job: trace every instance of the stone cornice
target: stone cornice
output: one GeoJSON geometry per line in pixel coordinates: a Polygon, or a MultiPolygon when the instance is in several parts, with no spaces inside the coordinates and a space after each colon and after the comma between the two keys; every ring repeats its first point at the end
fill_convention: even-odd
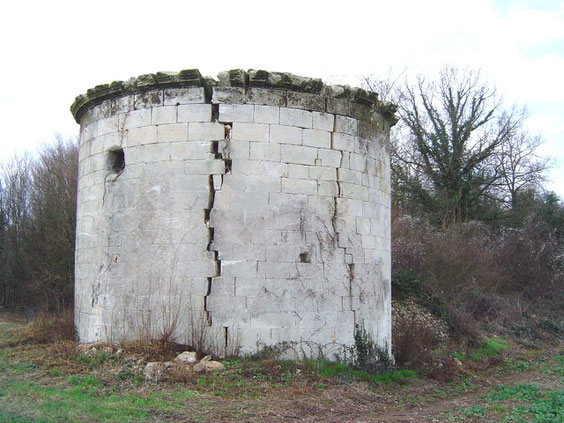
{"type": "Polygon", "coordinates": [[[103,84],[87,90],[86,94],[77,96],[71,107],[71,112],[76,121],[80,123],[82,117],[87,110],[107,100],[158,89],[173,88],[201,87],[205,89],[207,99],[211,98],[211,94],[215,87],[256,88],[279,90],[317,95],[330,99],[343,100],[360,108],[353,107],[351,112],[343,112],[344,115],[351,115],[362,120],[367,113],[378,112],[391,126],[396,123],[397,119],[395,115],[396,106],[390,103],[379,101],[377,93],[358,88],[352,88],[348,86],[329,86],[324,84],[321,79],[298,76],[290,73],[235,69],[219,73],[217,81],[211,78],[203,77],[198,69],[188,69],[176,73],[166,72],[160,72],[138,76],[127,81],[115,81],[109,84],[103,84]]]}

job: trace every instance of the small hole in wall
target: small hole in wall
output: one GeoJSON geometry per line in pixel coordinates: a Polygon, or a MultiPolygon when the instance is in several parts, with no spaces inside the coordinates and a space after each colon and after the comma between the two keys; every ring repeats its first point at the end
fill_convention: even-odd
{"type": "Polygon", "coordinates": [[[309,263],[311,262],[310,253],[308,252],[304,252],[299,254],[300,262],[303,263],[309,263]]]}
{"type": "Polygon", "coordinates": [[[110,150],[108,153],[107,162],[107,168],[112,172],[116,173],[120,173],[124,169],[125,165],[125,157],[123,149],[119,148],[119,149],[110,150]]]}
{"type": "Polygon", "coordinates": [[[212,121],[217,121],[219,117],[219,104],[212,104],[212,121]]]}

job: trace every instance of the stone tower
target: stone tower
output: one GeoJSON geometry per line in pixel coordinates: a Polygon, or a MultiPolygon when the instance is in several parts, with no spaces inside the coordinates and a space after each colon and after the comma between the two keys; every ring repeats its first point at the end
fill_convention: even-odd
{"type": "Polygon", "coordinates": [[[95,87],[77,98],[70,110],[81,127],[76,258],[76,324],[81,342],[108,341],[173,333],[180,342],[193,343],[201,333],[216,351],[226,353],[238,348],[243,354],[283,343],[299,355],[340,354],[342,347],[354,345],[354,327],[361,324],[376,343],[389,350],[391,342],[390,242],[390,183],[389,128],[395,123],[394,106],[379,101],[375,93],[341,86],[326,86],[320,80],[273,72],[233,70],[219,74],[218,80],[203,77],[196,69],[173,73],[157,73],[95,87]]]}

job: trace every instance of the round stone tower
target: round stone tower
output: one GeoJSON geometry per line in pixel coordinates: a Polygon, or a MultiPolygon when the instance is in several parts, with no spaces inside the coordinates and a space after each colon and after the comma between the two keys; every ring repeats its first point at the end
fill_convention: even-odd
{"type": "Polygon", "coordinates": [[[355,327],[363,327],[375,343],[389,351],[391,341],[389,128],[395,123],[394,106],[379,101],[375,93],[341,86],[326,86],[320,80],[273,72],[233,70],[219,74],[218,80],[203,77],[196,69],[173,73],[157,73],[95,87],[77,98],[70,110],[81,127],[77,222],[75,315],[79,339],[84,342],[174,335],[178,341],[214,350],[217,354],[252,353],[265,346],[283,345],[299,355],[341,354],[343,346],[353,346],[355,327]]]}

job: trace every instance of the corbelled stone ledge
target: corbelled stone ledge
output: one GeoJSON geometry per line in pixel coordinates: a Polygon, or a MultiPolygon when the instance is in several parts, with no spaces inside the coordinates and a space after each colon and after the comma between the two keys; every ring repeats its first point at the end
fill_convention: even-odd
{"type": "Polygon", "coordinates": [[[109,84],[103,84],[87,90],[86,94],[77,96],[71,107],[71,112],[78,124],[88,109],[107,100],[158,89],[198,87],[204,88],[207,102],[212,104],[214,90],[230,87],[246,92],[254,88],[286,91],[286,95],[282,97],[285,106],[299,108],[300,103],[307,104],[308,109],[355,117],[360,120],[372,122],[375,114],[382,116],[391,128],[397,121],[395,114],[397,107],[390,103],[379,100],[377,93],[354,87],[324,84],[321,79],[298,76],[290,73],[235,69],[218,73],[218,80],[208,77],[203,77],[197,68],[176,72],[160,72],[142,75],[125,81],[115,81],[109,84]],[[288,100],[288,93],[303,93],[304,98],[288,100]]]}

